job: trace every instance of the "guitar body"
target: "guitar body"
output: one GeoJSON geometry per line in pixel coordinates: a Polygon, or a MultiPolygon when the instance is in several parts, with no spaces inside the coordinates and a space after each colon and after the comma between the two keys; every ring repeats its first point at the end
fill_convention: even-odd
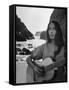
{"type": "MultiPolygon", "coordinates": [[[[47,81],[52,79],[54,75],[54,71],[56,69],[51,70],[46,72],[45,71],[43,75],[41,75],[35,74],[36,79],[36,83],[37,82],[47,81]]],[[[51,58],[47,58],[41,62],[37,61],[36,62],[37,64],[41,66],[45,66],[45,67],[51,64],[53,64],[53,62],[51,58]]]]}
{"type": "MultiPolygon", "coordinates": [[[[27,73],[28,77],[27,78],[28,82],[37,82],[48,81],[52,79],[54,75],[55,72],[54,71],[56,68],[52,70],[42,73],[42,75],[40,75],[34,71],[33,70],[28,64],[28,69],[27,73]]],[[[45,66],[45,67],[49,65],[54,63],[51,58],[46,58],[45,60],[41,61],[36,60],[35,63],[36,63],[41,66],[45,66]]]]}

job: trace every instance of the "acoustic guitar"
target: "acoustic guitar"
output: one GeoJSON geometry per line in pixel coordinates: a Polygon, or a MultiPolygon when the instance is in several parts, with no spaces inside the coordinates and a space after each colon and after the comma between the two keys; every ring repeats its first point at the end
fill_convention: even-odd
{"type": "MultiPolygon", "coordinates": [[[[36,60],[34,61],[38,66],[43,67],[44,67],[44,71],[42,73],[38,73],[34,71],[34,69],[30,67],[30,65],[27,66],[26,75],[26,82],[29,83],[40,82],[44,81],[48,81],[52,79],[54,75],[55,71],[55,70],[59,69],[56,67],[59,67],[65,64],[65,60],[62,60],[58,62],[53,62],[52,58],[48,58],[50,57],[46,58],[45,59],[40,61],[41,60],[36,60]]],[[[22,57],[20,58],[19,56],[20,60],[22,57]]],[[[42,71],[41,68],[40,71],[42,71]]]]}
{"type": "Polygon", "coordinates": [[[51,67],[54,63],[52,59],[51,58],[47,58],[42,61],[40,61],[36,60],[35,62],[38,66],[42,66],[46,67],[46,71],[45,69],[44,72],[40,74],[39,72],[39,74],[36,72],[28,65],[28,74],[27,72],[28,78],[27,77],[28,81],[29,82],[35,82],[33,81],[37,82],[41,82],[45,80],[47,81],[52,79],[54,75],[54,71],[58,68],[55,68],[51,70],[50,69],[51,67]],[[47,67],[48,65],[49,67],[47,67]],[[49,66],[49,65],[50,65],[51,66],[49,66]]]}
{"type": "Polygon", "coordinates": [[[55,70],[59,69],[57,67],[52,69],[52,70],[51,67],[54,67],[54,63],[53,60],[51,58],[46,58],[46,59],[44,59],[43,61],[40,62],[40,61],[37,60],[37,61],[34,62],[37,63],[39,66],[42,66],[45,67],[44,71],[41,74],[39,73],[39,74],[35,72],[34,73],[35,74],[35,80],[36,82],[40,82],[45,80],[45,81],[51,80],[53,77],[54,76],[55,70]],[[39,74],[40,74],[40,75],[39,74]]]}
{"type": "Polygon", "coordinates": [[[47,58],[41,61],[36,60],[35,63],[39,66],[44,66],[44,71],[42,73],[38,73],[33,70],[30,66],[29,64],[27,70],[28,71],[27,76],[28,76],[27,80],[29,81],[27,82],[32,82],[30,83],[35,82],[50,81],[52,79],[55,73],[55,70],[58,70],[58,67],[60,67],[64,65],[65,64],[65,60],[61,60],[57,62],[52,62],[54,61],[50,58],[47,58]]]}

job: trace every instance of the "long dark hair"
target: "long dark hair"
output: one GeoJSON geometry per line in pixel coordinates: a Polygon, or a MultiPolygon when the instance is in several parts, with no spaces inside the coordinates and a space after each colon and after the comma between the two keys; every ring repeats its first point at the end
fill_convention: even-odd
{"type": "Polygon", "coordinates": [[[54,39],[55,43],[55,44],[58,48],[58,49],[55,53],[56,56],[60,51],[63,46],[64,46],[64,42],[62,33],[59,23],[56,21],[52,21],[48,24],[47,35],[47,43],[50,43],[51,41],[51,39],[50,39],[48,31],[49,31],[49,26],[52,22],[55,26],[56,34],[54,39]]]}

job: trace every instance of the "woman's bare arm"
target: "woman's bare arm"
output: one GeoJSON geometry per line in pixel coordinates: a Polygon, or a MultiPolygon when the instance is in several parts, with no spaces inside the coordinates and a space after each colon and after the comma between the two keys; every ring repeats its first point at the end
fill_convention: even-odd
{"type": "Polygon", "coordinates": [[[56,58],[56,62],[55,62],[52,64],[45,67],[45,70],[48,71],[49,71],[57,67],[57,68],[62,66],[66,64],[66,60],[64,56],[64,48],[62,48],[60,52],[57,56],[56,58]]]}
{"type": "Polygon", "coordinates": [[[35,65],[33,64],[31,56],[29,56],[26,60],[28,65],[33,69],[34,69],[35,65]]]}
{"type": "Polygon", "coordinates": [[[43,70],[33,61],[32,60],[31,56],[29,56],[26,60],[28,64],[32,69],[38,73],[43,70]]]}
{"type": "Polygon", "coordinates": [[[54,62],[54,63],[49,65],[43,68],[45,68],[45,71],[49,71],[53,69],[56,70],[54,69],[62,66],[66,63],[66,60],[64,59],[59,60],[61,61],[54,62]]]}

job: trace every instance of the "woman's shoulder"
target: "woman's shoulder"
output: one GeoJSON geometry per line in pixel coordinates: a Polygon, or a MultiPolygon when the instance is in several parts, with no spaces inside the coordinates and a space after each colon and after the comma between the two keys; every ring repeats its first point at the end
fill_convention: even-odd
{"type": "Polygon", "coordinates": [[[32,52],[43,52],[44,48],[45,46],[46,48],[46,43],[43,44],[35,48],[32,52]]]}
{"type": "Polygon", "coordinates": [[[42,47],[47,47],[47,43],[45,43],[40,46],[42,47]]]}
{"type": "Polygon", "coordinates": [[[40,50],[43,51],[46,46],[47,48],[47,43],[45,43],[43,44],[36,48],[42,49],[40,50]]]}

